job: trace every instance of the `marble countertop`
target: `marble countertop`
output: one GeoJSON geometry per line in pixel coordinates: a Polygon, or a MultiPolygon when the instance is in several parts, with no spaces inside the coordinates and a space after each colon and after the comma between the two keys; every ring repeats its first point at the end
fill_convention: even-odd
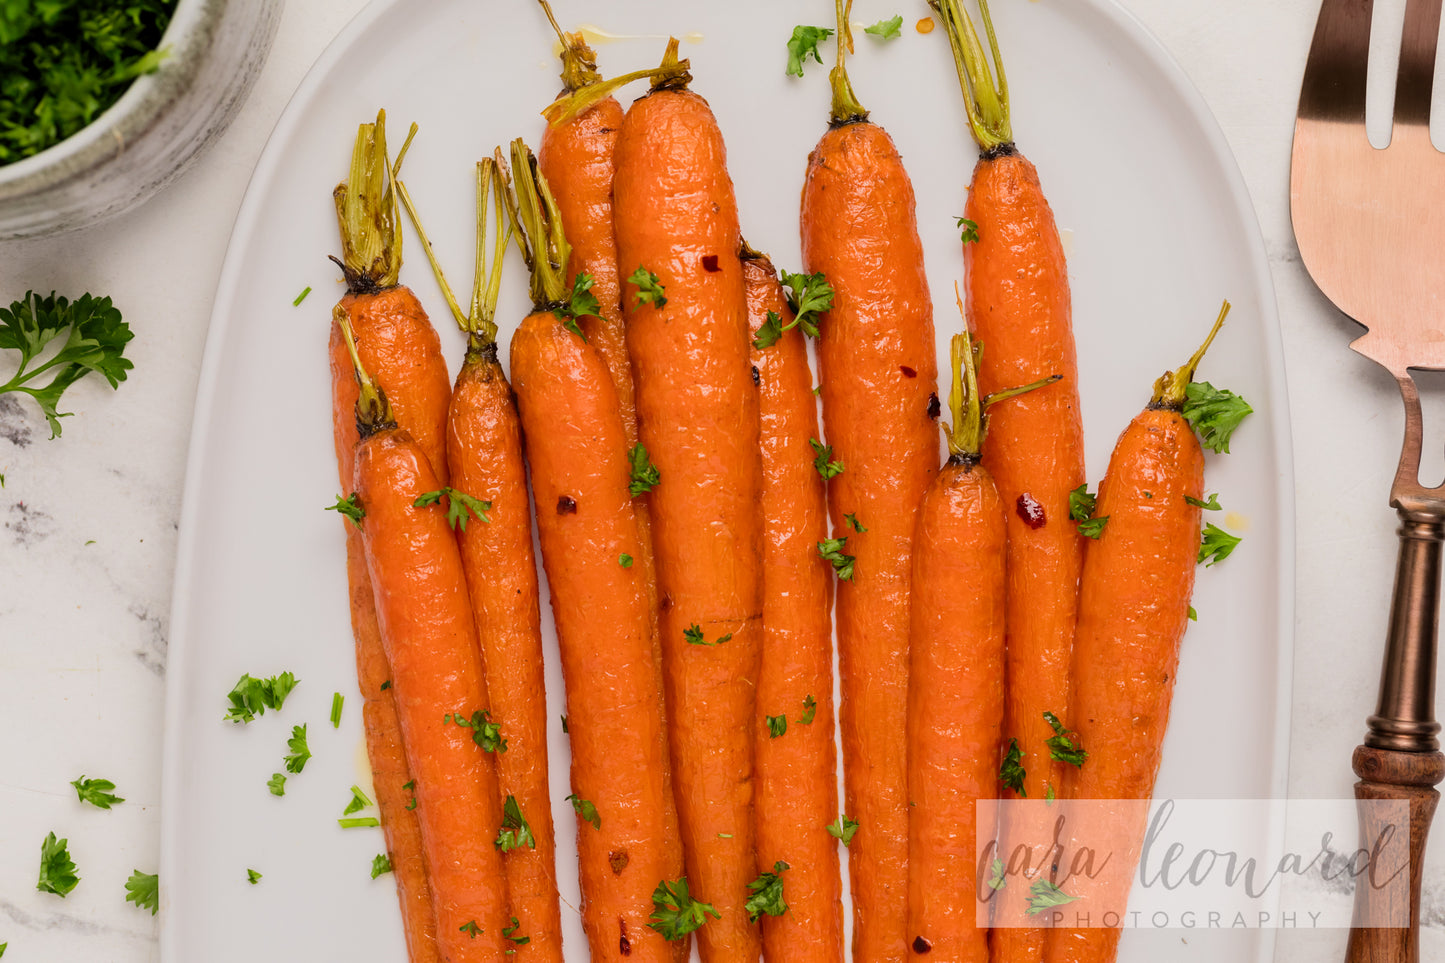
{"type": "MultiPolygon", "coordinates": [[[[131,870],[155,871],[158,860],[161,727],[172,577],[191,410],[209,314],[228,235],[253,165],[288,98],[309,66],[365,0],[311,0],[287,5],[268,65],[232,128],[181,180],[146,206],[98,228],[49,240],[0,243],[0,298],[17,299],[26,289],[110,292],[137,335],[128,352],[136,368],[118,393],[92,378],[69,390],[63,437],[53,440],[35,409],[0,396],[0,730],[0,939],[14,961],[94,960],[98,963],[141,963],[158,959],[155,919],[122,900],[131,870]],[[37,843],[51,830],[68,837],[84,883],[65,901],[34,891],[37,843]],[[127,801],[109,812],[79,805],[68,783],[82,774],[111,778],[127,801]]],[[[1297,485],[1297,607],[1289,789],[1293,797],[1349,796],[1349,758],[1373,705],[1395,552],[1394,520],[1386,504],[1402,429],[1401,407],[1391,378],[1345,348],[1356,329],[1322,298],[1303,270],[1288,221],[1288,165],[1294,106],[1319,0],[1120,0],[1163,40],[1204,94],[1235,152],[1259,215],[1277,290],[1287,363],[1297,485]]],[[[1445,959],[1445,847],[1437,846],[1426,867],[1424,959],[1445,959]]],[[[1284,931],[1277,959],[1299,961],[1341,957],[1344,931],[1284,931]]],[[[1404,1],[1377,3],[1377,18],[1398,26],[1404,1]]],[[[1382,83],[1371,94],[1387,110],[1388,90],[1382,83]]],[[[1426,475],[1444,469],[1438,446],[1426,475]]],[[[1427,398],[1426,432],[1438,426],[1427,398]]]]}

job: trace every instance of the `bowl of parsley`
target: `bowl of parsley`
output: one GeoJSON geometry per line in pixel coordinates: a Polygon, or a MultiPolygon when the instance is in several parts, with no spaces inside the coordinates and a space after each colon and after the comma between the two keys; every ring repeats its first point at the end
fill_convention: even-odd
{"type": "Polygon", "coordinates": [[[130,209],[175,179],[228,125],[261,69],[280,20],[281,0],[0,0],[0,239],[32,237],[82,228],[130,209]]]}

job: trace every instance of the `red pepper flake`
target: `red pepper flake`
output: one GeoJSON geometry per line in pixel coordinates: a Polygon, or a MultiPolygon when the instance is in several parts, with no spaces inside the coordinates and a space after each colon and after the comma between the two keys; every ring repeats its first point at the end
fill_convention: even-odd
{"type": "Polygon", "coordinates": [[[1016,506],[1019,517],[1032,529],[1038,529],[1044,526],[1047,520],[1044,508],[1031,494],[1024,492],[1018,497],[1016,506]]]}
{"type": "Polygon", "coordinates": [[[931,943],[921,936],[915,938],[912,944],[913,951],[918,954],[928,954],[931,950],[931,943]]]}
{"type": "Polygon", "coordinates": [[[720,271],[719,263],[719,259],[717,255],[707,255],[702,258],[702,263],[704,270],[710,273],[714,273],[720,271]]]}
{"type": "Polygon", "coordinates": [[[941,411],[941,406],[939,398],[936,393],[930,393],[927,411],[929,419],[935,421],[940,417],[941,411]]]}
{"type": "Polygon", "coordinates": [[[578,507],[576,500],[567,495],[563,495],[558,498],[556,509],[558,514],[576,514],[578,507]]]}
{"type": "Polygon", "coordinates": [[[630,956],[632,947],[628,938],[626,923],[625,919],[619,918],[620,931],[619,946],[619,951],[622,956],[630,956]]]}
{"type": "Polygon", "coordinates": [[[917,376],[917,372],[913,367],[905,365],[900,365],[900,370],[906,378],[914,378],[917,376]]]}

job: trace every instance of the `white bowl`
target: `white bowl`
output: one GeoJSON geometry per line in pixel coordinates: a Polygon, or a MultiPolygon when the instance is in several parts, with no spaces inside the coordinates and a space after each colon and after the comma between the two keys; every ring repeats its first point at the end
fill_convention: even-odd
{"type": "Polygon", "coordinates": [[[0,168],[0,240],[55,234],[88,226],[132,208],[177,177],[228,126],[261,69],[279,23],[283,0],[180,0],[159,46],[169,49],[158,71],[137,78],[119,100],[85,128],[46,150],[0,168]]]}

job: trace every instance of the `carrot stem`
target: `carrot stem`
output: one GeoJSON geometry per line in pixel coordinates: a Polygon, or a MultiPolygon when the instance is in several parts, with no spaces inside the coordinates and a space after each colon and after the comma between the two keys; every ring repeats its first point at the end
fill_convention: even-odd
{"type": "Polygon", "coordinates": [[[1192,382],[1194,374],[1205,353],[1220,330],[1232,306],[1228,300],[1224,300],[1217,318],[1206,339],[1186,363],[1178,369],[1168,372],[1156,381],[1150,407],[1181,409],[1185,400],[1187,386],[1192,382]]]}
{"type": "Polygon", "coordinates": [[[828,76],[832,90],[831,123],[835,126],[866,120],[868,112],[857,99],[846,71],[845,54],[853,49],[851,30],[848,20],[853,0],[835,0],[835,12],[837,23],[837,63],[828,76]]]}
{"type": "MultiPolygon", "coordinates": [[[[565,272],[571,250],[566,238],[558,205],[538,167],[535,155],[520,137],[511,143],[512,183],[503,195],[515,230],[518,246],[530,273],[529,291],[538,310],[566,301],[569,289],[565,272]]],[[[499,169],[506,172],[505,164],[499,147],[496,153],[499,169]]]]}
{"type": "Polygon", "coordinates": [[[547,0],[538,0],[557,36],[562,49],[559,55],[562,62],[561,78],[566,92],[571,93],[600,82],[602,78],[597,69],[595,53],[587,43],[581,32],[565,33],[560,27],[547,0]]]}
{"type": "Polygon", "coordinates": [[[651,79],[651,90],[686,88],[691,80],[689,60],[676,58],[680,42],[675,38],[670,38],[662,61],[658,67],[635,71],[607,80],[596,79],[575,88],[570,87],[541,112],[551,126],[557,126],[579,115],[610,96],[619,88],[636,80],[651,79]]]}
{"type": "Polygon", "coordinates": [[[346,308],[338,304],[333,310],[333,319],[341,330],[359,388],[359,393],[356,405],[356,418],[359,435],[363,439],[381,430],[396,427],[393,411],[382,389],[372,379],[366,371],[360,358],[346,308]]]}
{"type": "Polygon", "coordinates": [[[1013,143],[1007,81],[987,0],[978,1],[992,56],[993,70],[971,19],[958,0],[929,0],[930,6],[940,14],[951,46],[972,134],[982,150],[990,151],[1013,143]],[[999,78],[996,85],[993,75],[995,69],[999,78]]]}
{"type": "Polygon", "coordinates": [[[399,212],[396,195],[392,188],[392,170],[387,157],[384,110],[379,110],[375,123],[359,125],[347,180],[336,187],[333,193],[342,244],[342,256],[339,260],[351,293],[366,293],[397,285],[402,258],[402,239],[399,227],[399,212]]]}

